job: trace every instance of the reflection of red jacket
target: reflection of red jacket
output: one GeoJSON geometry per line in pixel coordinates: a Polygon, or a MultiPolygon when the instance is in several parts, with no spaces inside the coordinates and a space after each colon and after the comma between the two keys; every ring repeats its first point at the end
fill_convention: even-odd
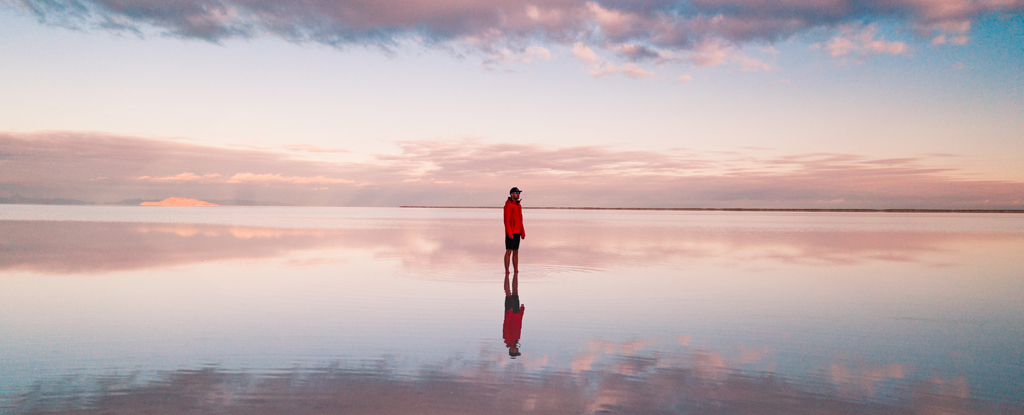
{"type": "Polygon", "coordinates": [[[505,233],[507,237],[512,238],[513,234],[524,232],[523,226],[522,209],[521,204],[509,197],[504,206],[504,219],[505,233]]]}
{"type": "Polygon", "coordinates": [[[521,305],[519,313],[515,313],[511,310],[506,310],[503,325],[503,337],[505,341],[506,347],[514,346],[520,338],[521,332],[523,315],[526,307],[521,305]]]}

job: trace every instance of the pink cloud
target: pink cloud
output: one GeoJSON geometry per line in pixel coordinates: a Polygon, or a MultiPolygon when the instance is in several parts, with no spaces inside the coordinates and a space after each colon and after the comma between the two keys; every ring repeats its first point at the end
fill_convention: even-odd
{"type": "Polygon", "coordinates": [[[356,182],[353,180],[326,177],[322,175],[313,177],[291,176],[283,176],[280,174],[270,174],[272,173],[258,174],[247,172],[237,173],[229,177],[224,177],[218,174],[206,174],[201,176],[189,172],[185,172],[170,176],[158,177],[142,176],[137,179],[154,182],[194,182],[217,183],[281,183],[304,184],[318,183],[321,184],[350,184],[356,182]]]}
{"type": "Polygon", "coordinates": [[[355,181],[346,179],[330,178],[321,175],[313,177],[289,176],[283,176],[279,174],[257,174],[245,172],[235,174],[226,180],[226,183],[266,183],[270,182],[277,183],[307,184],[312,183],[347,184],[355,183],[355,181]]]}
{"type": "Polygon", "coordinates": [[[349,150],[337,148],[324,148],[319,146],[303,144],[295,144],[293,145],[288,145],[283,147],[287,150],[299,152],[324,153],[346,153],[350,152],[349,150]]]}
{"type": "Polygon", "coordinates": [[[601,77],[616,74],[621,74],[636,79],[651,77],[655,77],[655,73],[646,70],[630,62],[627,62],[620,65],[606,64],[602,66],[596,66],[590,71],[590,75],[594,77],[601,77]]]}
{"type": "Polygon", "coordinates": [[[671,57],[670,60],[680,60],[688,62],[693,65],[699,67],[711,67],[729,64],[734,64],[739,66],[741,72],[749,72],[768,71],[772,70],[772,66],[766,62],[748,55],[734,45],[718,39],[707,39],[696,44],[689,55],[685,55],[681,57],[671,57]]]}
{"type": "Polygon", "coordinates": [[[825,45],[817,45],[813,47],[824,48],[832,57],[841,58],[850,56],[861,57],[874,54],[903,55],[909,54],[909,47],[903,42],[895,42],[887,41],[881,37],[876,37],[876,26],[860,27],[850,26],[842,29],[839,35],[835,36],[825,45]]]}
{"type": "MultiPolygon", "coordinates": [[[[615,74],[621,74],[636,79],[638,79],[657,76],[652,72],[644,69],[632,62],[626,62],[622,64],[615,64],[609,63],[599,57],[592,49],[581,42],[576,42],[573,46],[572,52],[575,59],[590,65],[590,69],[589,74],[593,77],[598,78],[615,74]]],[[[639,48],[635,45],[624,45],[618,48],[621,53],[628,55],[635,55],[641,53],[639,48]]]]}
{"type": "Polygon", "coordinates": [[[400,142],[398,154],[376,155],[370,163],[341,163],[296,159],[275,151],[215,148],[180,142],[74,133],[9,134],[0,134],[5,161],[0,166],[0,197],[59,198],[106,202],[137,198],[162,199],[171,196],[186,196],[210,201],[247,200],[302,205],[489,205],[499,190],[515,185],[529,190],[532,205],[567,206],[860,208],[1019,208],[1024,200],[1024,183],[973,178],[966,172],[942,166],[950,157],[880,159],[848,154],[806,154],[766,156],[755,150],[716,154],[681,150],[641,151],[594,146],[550,147],[532,144],[490,143],[478,140],[428,140],[400,142]],[[310,185],[333,184],[330,189],[310,185]]]}
{"type": "Polygon", "coordinates": [[[576,42],[573,47],[573,56],[578,60],[586,63],[593,64],[598,61],[598,57],[592,49],[585,45],[581,42],[576,42]]]}
{"type": "Polygon", "coordinates": [[[201,176],[190,172],[184,172],[176,175],[170,176],[158,177],[156,178],[148,176],[143,176],[139,177],[139,180],[146,180],[159,182],[164,181],[201,181],[205,179],[213,179],[222,177],[218,174],[206,174],[201,176]]]}

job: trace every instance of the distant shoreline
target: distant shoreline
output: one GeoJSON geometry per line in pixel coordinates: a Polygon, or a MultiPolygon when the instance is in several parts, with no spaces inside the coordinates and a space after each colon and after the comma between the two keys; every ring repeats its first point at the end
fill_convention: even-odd
{"type": "MultiPolygon", "coordinates": [[[[602,207],[534,207],[524,206],[523,209],[566,210],[598,210],[627,211],[719,211],[742,212],[810,212],[833,213],[843,212],[866,213],[1005,213],[1024,214],[1024,209],[813,209],[791,208],[641,208],[619,207],[610,208],[602,207]]],[[[398,206],[402,208],[424,208],[447,209],[500,209],[502,206],[398,206]]]]}

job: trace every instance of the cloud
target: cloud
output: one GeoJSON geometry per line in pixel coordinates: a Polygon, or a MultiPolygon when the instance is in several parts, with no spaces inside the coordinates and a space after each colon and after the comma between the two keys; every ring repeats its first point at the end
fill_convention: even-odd
{"type": "Polygon", "coordinates": [[[484,59],[483,63],[484,67],[489,68],[494,65],[515,62],[528,64],[538,60],[551,60],[553,56],[551,52],[547,48],[536,46],[531,46],[521,49],[512,49],[507,47],[499,48],[489,48],[488,53],[484,54],[484,59]]]}
{"type": "Polygon", "coordinates": [[[967,43],[968,39],[966,35],[966,29],[963,34],[951,35],[942,34],[935,36],[932,40],[932,45],[941,45],[949,43],[956,45],[962,45],[967,43]]]}
{"type": "Polygon", "coordinates": [[[403,160],[425,166],[432,177],[442,180],[459,180],[471,187],[503,187],[506,182],[529,183],[547,190],[550,205],[634,206],[753,205],[764,206],[780,204],[810,206],[981,206],[991,193],[1001,206],[1010,206],[1024,199],[1024,183],[970,179],[953,168],[924,167],[924,159],[878,159],[846,154],[809,154],[769,157],[740,154],[727,156],[677,151],[623,151],[605,147],[588,146],[555,148],[536,145],[493,143],[469,141],[418,141],[401,143],[403,160]]]}
{"type": "MultiPolygon", "coordinates": [[[[488,59],[514,58],[517,62],[546,58],[544,51],[554,45],[574,47],[578,42],[605,46],[630,60],[642,60],[692,50],[704,42],[715,40],[737,47],[781,41],[800,34],[855,24],[894,22],[937,44],[964,44],[975,21],[994,12],[1013,16],[1024,11],[1024,0],[937,0],[845,1],[795,0],[780,2],[761,0],[623,1],[617,0],[537,0],[424,2],[417,0],[356,1],[300,0],[261,1],[243,0],[12,0],[44,23],[79,28],[162,35],[219,42],[227,39],[272,36],[296,43],[316,43],[341,48],[359,45],[391,50],[411,43],[460,50],[476,50],[488,59]]],[[[892,52],[899,46],[892,42],[878,46],[892,52]]]]}
{"type": "Polygon", "coordinates": [[[799,154],[771,156],[754,150],[718,154],[676,150],[627,150],[598,146],[552,147],[534,144],[494,143],[481,140],[425,140],[400,142],[396,153],[371,155],[368,162],[334,162],[298,159],[270,150],[232,149],[197,145],[183,142],[69,132],[0,134],[0,197],[55,198],[107,202],[138,198],[153,200],[174,196],[221,201],[234,199],[299,205],[386,206],[409,205],[489,205],[497,191],[514,185],[530,189],[533,206],[694,207],[879,208],[1021,208],[1024,198],[1024,183],[981,179],[951,167],[942,167],[950,157],[929,156],[883,159],[850,154],[799,154]]]}
{"type": "Polygon", "coordinates": [[[879,37],[875,38],[876,26],[870,25],[866,27],[849,26],[842,29],[839,35],[835,36],[825,45],[817,44],[812,47],[824,49],[831,57],[840,58],[851,56],[862,57],[875,54],[902,55],[909,55],[909,47],[903,42],[891,42],[879,37]]]}
{"type": "MultiPolygon", "coordinates": [[[[609,63],[599,58],[597,54],[589,47],[580,42],[576,42],[573,46],[573,54],[574,58],[581,62],[589,64],[590,68],[589,74],[593,77],[597,78],[615,74],[622,74],[635,79],[650,77],[655,77],[654,73],[640,67],[636,64],[631,62],[627,62],[620,64],[615,64],[609,63]]],[[[635,44],[621,47],[619,51],[626,55],[636,55],[655,52],[641,51],[635,44]]]]}
{"type": "MultiPolygon", "coordinates": [[[[963,17],[956,17],[958,18],[942,19],[934,22],[923,24],[917,24],[917,32],[922,35],[933,34],[932,43],[934,45],[948,44],[961,45],[966,44],[969,40],[968,35],[972,25],[971,19],[963,17]]],[[[962,8],[966,6],[963,2],[951,1],[951,9],[962,8]]],[[[1017,4],[1018,10],[1021,5],[1017,4]]],[[[977,2],[980,4],[985,2],[977,2]]]]}
{"type": "Polygon", "coordinates": [[[699,67],[710,67],[724,65],[730,63],[737,63],[740,67],[740,71],[745,72],[769,71],[773,68],[771,65],[758,59],[751,57],[740,50],[735,46],[716,39],[709,39],[694,46],[692,53],[681,59],[689,62],[693,65],[699,67]]]}
{"type": "Polygon", "coordinates": [[[155,178],[148,176],[142,176],[138,178],[141,180],[146,180],[158,182],[179,181],[201,181],[205,179],[212,179],[222,177],[218,174],[208,174],[200,176],[190,172],[184,172],[176,175],[155,178]]]}
{"type": "Polygon", "coordinates": [[[304,144],[285,145],[283,148],[287,150],[299,152],[322,153],[349,153],[351,150],[336,148],[324,148],[319,146],[304,144]]]}
{"type": "Polygon", "coordinates": [[[632,61],[651,60],[663,61],[665,60],[661,53],[651,48],[642,45],[632,44],[624,44],[614,47],[618,52],[632,61]]]}
{"type": "Polygon", "coordinates": [[[595,67],[590,71],[590,75],[594,77],[601,77],[616,74],[622,74],[635,79],[650,77],[655,77],[654,73],[641,68],[635,64],[627,62],[620,65],[607,64],[595,67]]]}
{"type": "Polygon", "coordinates": [[[551,53],[548,49],[541,47],[536,46],[526,47],[523,56],[525,62],[529,63],[532,59],[537,58],[545,60],[549,60],[553,57],[551,53]]]}
{"type": "Polygon", "coordinates": [[[582,62],[592,64],[598,62],[598,57],[592,49],[585,45],[581,42],[576,42],[573,47],[573,54],[574,58],[582,62]]]}
{"type": "Polygon", "coordinates": [[[342,184],[347,184],[356,183],[353,180],[330,178],[321,175],[313,177],[289,176],[283,176],[279,174],[257,174],[246,172],[235,174],[226,180],[226,183],[283,183],[300,184],[319,183],[342,184]]]}
{"type": "Polygon", "coordinates": [[[331,178],[321,175],[313,177],[291,176],[283,176],[280,174],[270,174],[272,173],[258,174],[247,172],[237,173],[229,177],[225,177],[218,174],[208,174],[200,176],[190,172],[184,172],[171,176],[158,177],[142,176],[137,179],[142,180],[156,182],[194,182],[217,183],[280,183],[303,184],[317,183],[322,184],[350,184],[356,182],[352,180],[336,178],[331,178]]]}

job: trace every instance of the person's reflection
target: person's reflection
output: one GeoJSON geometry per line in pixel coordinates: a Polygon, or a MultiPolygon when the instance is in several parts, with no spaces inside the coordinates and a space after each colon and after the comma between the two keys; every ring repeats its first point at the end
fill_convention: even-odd
{"type": "Polygon", "coordinates": [[[506,345],[509,349],[509,357],[514,358],[521,355],[519,351],[519,341],[521,332],[523,315],[525,308],[520,302],[518,294],[518,272],[512,278],[510,290],[509,276],[506,272],[504,283],[505,298],[504,307],[503,337],[506,345]]]}

